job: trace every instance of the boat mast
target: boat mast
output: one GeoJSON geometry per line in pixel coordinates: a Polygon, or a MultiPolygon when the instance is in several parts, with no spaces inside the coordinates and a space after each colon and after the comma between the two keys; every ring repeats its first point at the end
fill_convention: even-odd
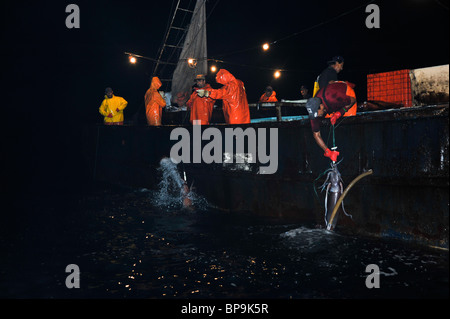
{"type": "Polygon", "coordinates": [[[181,0],[178,0],[170,23],[165,35],[163,44],[160,50],[157,61],[156,60],[156,65],[153,72],[152,77],[156,75],[158,70],[158,68],[162,61],[161,59],[166,47],[168,46],[167,43],[169,36],[171,30],[174,29],[173,25],[181,0]]]}
{"type": "Polygon", "coordinates": [[[196,0],[196,4],[187,33],[184,40],[183,48],[179,57],[177,66],[173,74],[172,81],[172,96],[177,99],[177,103],[179,106],[183,106],[183,100],[191,95],[192,90],[193,80],[197,74],[207,74],[207,44],[206,21],[206,10],[205,6],[206,0],[196,0]]]}
{"type": "MultiPolygon", "coordinates": [[[[189,22],[194,11],[189,9],[188,5],[184,8],[180,7],[181,0],[178,0],[176,5],[165,35],[164,40],[159,52],[155,67],[153,71],[152,77],[162,75],[164,67],[160,70],[160,65],[167,65],[176,66],[177,64],[180,53],[183,48],[184,47],[180,45],[187,34],[189,23],[186,27],[182,25],[187,18],[189,22]],[[181,26],[176,26],[175,23],[181,23],[181,26]],[[180,15],[185,12],[184,16],[180,15]],[[180,17],[179,20],[175,18],[180,17]]],[[[171,75],[166,78],[161,78],[161,82],[172,82],[171,75]]]]}

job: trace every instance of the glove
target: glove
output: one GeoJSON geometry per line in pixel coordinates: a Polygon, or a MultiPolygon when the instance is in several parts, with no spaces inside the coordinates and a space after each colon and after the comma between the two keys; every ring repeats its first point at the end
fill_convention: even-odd
{"type": "Polygon", "coordinates": [[[332,151],[329,149],[328,148],[325,152],[324,156],[329,158],[334,162],[338,161],[337,160],[337,158],[340,154],[340,153],[336,151],[332,151]]]}
{"type": "Polygon", "coordinates": [[[206,90],[202,89],[198,89],[200,90],[197,90],[197,93],[199,97],[208,97],[210,96],[210,92],[206,90]]]}
{"type": "Polygon", "coordinates": [[[333,125],[335,125],[336,121],[342,116],[340,112],[335,112],[332,116],[330,120],[330,123],[333,125]]]}

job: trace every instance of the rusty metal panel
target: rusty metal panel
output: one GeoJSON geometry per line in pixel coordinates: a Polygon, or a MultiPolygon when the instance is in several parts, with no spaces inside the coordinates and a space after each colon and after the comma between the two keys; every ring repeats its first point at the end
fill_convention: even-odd
{"type": "Polygon", "coordinates": [[[427,105],[441,103],[449,103],[449,65],[448,65],[437,66],[412,70],[411,71],[411,85],[413,100],[413,104],[417,106],[427,105]]]}

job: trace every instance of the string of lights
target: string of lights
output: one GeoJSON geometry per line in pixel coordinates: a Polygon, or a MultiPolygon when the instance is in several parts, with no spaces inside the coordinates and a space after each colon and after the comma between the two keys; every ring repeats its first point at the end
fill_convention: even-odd
{"type": "MultiPolygon", "coordinates": [[[[221,60],[224,57],[255,50],[259,50],[268,51],[272,46],[297,36],[330,23],[350,14],[374,2],[376,0],[371,0],[350,10],[344,12],[334,17],[294,33],[285,36],[277,40],[271,42],[267,42],[262,45],[259,45],[222,54],[217,55],[214,57],[206,59],[210,62],[232,65],[249,68],[253,68],[262,70],[266,70],[274,72],[274,77],[279,78],[283,72],[304,72],[304,70],[291,70],[280,68],[276,68],[244,64],[221,60]]],[[[134,64],[137,62],[136,58],[141,58],[156,62],[158,60],[147,57],[131,53],[125,52],[125,54],[129,56],[130,63],[134,64]]],[[[185,59],[191,68],[195,68],[199,60],[194,58],[185,59]]],[[[217,71],[217,66],[213,64],[210,69],[213,74],[217,71]]],[[[213,10],[212,10],[206,19],[208,20],[213,10]]],[[[216,7],[219,1],[217,1],[213,9],[216,7]]],[[[165,63],[168,64],[175,64],[173,63],[165,63]]]]}
{"type": "Polygon", "coordinates": [[[342,13],[330,19],[306,28],[300,31],[291,34],[269,43],[264,43],[261,47],[261,45],[254,46],[244,49],[242,49],[223,54],[216,55],[218,58],[222,58],[228,56],[246,52],[249,51],[256,50],[261,48],[265,51],[269,50],[271,45],[278,44],[278,43],[299,35],[317,28],[332,22],[352,13],[376,1],[375,0],[371,0],[366,3],[357,7],[342,13]]]}
{"type": "MultiPolygon", "coordinates": [[[[350,14],[374,2],[376,0],[371,0],[366,3],[344,12],[330,19],[306,28],[300,31],[290,34],[279,39],[271,42],[267,42],[262,45],[254,46],[248,48],[235,51],[224,54],[217,55],[217,57],[221,58],[233,55],[250,51],[262,49],[264,51],[268,51],[271,47],[271,46],[299,35],[320,27],[330,23],[350,14]]],[[[299,70],[278,69],[265,67],[247,65],[221,61],[222,63],[227,64],[232,64],[244,67],[250,67],[262,69],[267,70],[275,71],[274,75],[277,79],[281,76],[281,72],[303,72],[299,70]]],[[[214,59],[210,59],[214,61],[218,61],[220,60],[214,59]]]]}

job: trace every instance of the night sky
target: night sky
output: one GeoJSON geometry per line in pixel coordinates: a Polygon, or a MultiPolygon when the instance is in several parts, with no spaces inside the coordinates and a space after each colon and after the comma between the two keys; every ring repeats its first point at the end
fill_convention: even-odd
{"type": "MultiPolygon", "coordinates": [[[[366,24],[365,1],[312,1],[308,2],[207,0],[208,56],[230,62],[218,65],[229,70],[246,84],[249,102],[256,102],[267,84],[273,85],[280,98],[299,99],[299,89],[302,84],[312,87],[314,80],[332,56],[341,55],[346,59],[345,69],[339,78],[356,83],[359,100],[366,99],[366,75],[372,73],[447,64],[449,55],[448,0],[430,0],[373,1],[380,7],[381,29],[367,29],[366,24]],[[267,53],[260,49],[261,43],[279,40],[298,32],[302,33],[275,44],[267,53]],[[273,71],[263,68],[281,68],[287,70],[280,79],[274,80],[273,71]],[[323,22],[328,22],[307,32],[302,31],[323,22]],[[357,8],[361,8],[337,19],[333,18],[357,8]]],[[[65,25],[67,1],[43,1],[21,4],[14,2],[2,3],[2,61],[13,74],[14,85],[9,89],[14,96],[23,96],[23,88],[30,88],[45,98],[50,113],[46,115],[56,120],[64,119],[93,122],[101,122],[102,118],[97,112],[106,86],[112,86],[118,96],[122,96],[130,102],[125,116],[133,114],[141,104],[154,66],[152,62],[142,60],[131,66],[123,52],[131,52],[155,58],[160,47],[171,12],[172,0],[162,1],[77,1],[81,14],[81,29],[67,29],[65,25]],[[70,114],[55,112],[62,104],[70,109],[70,114]]],[[[214,76],[210,76],[210,82],[214,83],[214,76]]]]}
{"type": "MultiPolygon", "coordinates": [[[[124,116],[129,119],[142,105],[144,95],[149,85],[153,64],[146,60],[134,65],[130,64],[123,52],[130,52],[154,58],[159,50],[170,15],[171,1],[10,1],[1,3],[1,29],[2,93],[5,124],[2,128],[5,146],[2,158],[2,175],[8,174],[13,182],[33,193],[41,189],[55,189],[55,185],[63,184],[68,188],[58,191],[69,193],[81,184],[71,180],[81,181],[86,177],[82,148],[85,125],[103,122],[97,111],[103,99],[105,87],[111,86],[117,94],[130,102],[124,116]],[[71,3],[78,4],[81,15],[81,29],[66,29],[66,6],[71,3]]],[[[365,1],[266,1],[208,0],[207,7],[208,56],[228,62],[219,66],[227,69],[245,83],[250,103],[257,101],[267,85],[272,84],[280,99],[298,99],[301,84],[312,87],[314,80],[332,56],[341,55],[345,58],[345,70],[338,76],[356,84],[356,93],[360,102],[366,100],[366,75],[372,73],[449,64],[449,0],[423,0],[373,1],[379,6],[381,15],[381,29],[367,29],[366,24],[365,1]],[[296,33],[301,33],[274,44],[267,53],[260,49],[261,44],[285,38],[296,33]],[[264,68],[281,68],[287,70],[278,81],[273,79],[273,71],[264,68]]]]}

